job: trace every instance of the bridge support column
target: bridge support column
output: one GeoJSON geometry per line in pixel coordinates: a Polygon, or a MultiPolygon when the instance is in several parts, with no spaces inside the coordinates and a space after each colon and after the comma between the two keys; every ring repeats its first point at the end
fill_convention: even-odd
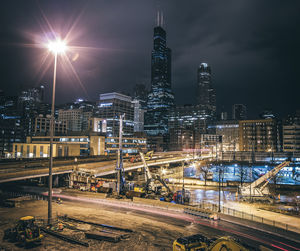
{"type": "Polygon", "coordinates": [[[73,188],[74,182],[74,176],[71,172],[68,176],[70,176],[68,178],[69,184],[69,188],[73,188]]]}
{"type": "Polygon", "coordinates": [[[53,185],[56,187],[58,187],[59,183],[59,177],[57,174],[55,177],[54,175],[54,180],[53,185]]]}

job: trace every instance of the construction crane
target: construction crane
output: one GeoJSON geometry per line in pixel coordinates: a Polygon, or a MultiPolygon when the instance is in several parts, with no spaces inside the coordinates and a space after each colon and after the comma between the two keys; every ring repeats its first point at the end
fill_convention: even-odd
{"type": "Polygon", "coordinates": [[[168,194],[171,194],[172,192],[171,190],[164,181],[159,175],[155,174],[152,175],[146,162],[144,153],[140,151],[139,153],[141,157],[142,162],[143,162],[145,178],[146,182],[145,187],[145,189],[147,193],[152,192],[157,192],[157,186],[155,185],[155,181],[159,181],[167,190],[168,194]]]}
{"type": "Polygon", "coordinates": [[[281,169],[289,165],[291,161],[285,161],[280,164],[253,182],[249,184],[244,184],[239,187],[240,194],[244,197],[253,197],[253,198],[257,197],[259,198],[266,197],[270,195],[269,189],[267,186],[269,183],[270,179],[274,177],[281,169]]]}

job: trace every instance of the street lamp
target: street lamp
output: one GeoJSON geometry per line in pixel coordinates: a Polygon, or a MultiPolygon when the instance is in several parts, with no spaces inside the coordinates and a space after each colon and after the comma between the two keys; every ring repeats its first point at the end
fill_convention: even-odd
{"type": "Polygon", "coordinates": [[[58,54],[61,54],[65,52],[67,48],[66,44],[63,40],[57,39],[54,41],[49,41],[49,42],[47,46],[50,52],[54,53],[54,69],[53,80],[52,101],[51,111],[50,128],[50,153],[49,174],[49,178],[48,205],[48,224],[51,224],[52,216],[52,179],[53,157],[53,147],[54,121],[55,99],[56,74],[57,64],[57,58],[58,54]]]}

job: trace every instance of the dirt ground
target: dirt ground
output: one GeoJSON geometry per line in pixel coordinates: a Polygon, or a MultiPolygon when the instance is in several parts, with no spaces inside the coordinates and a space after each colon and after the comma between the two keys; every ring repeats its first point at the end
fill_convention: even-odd
{"type": "MultiPolygon", "coordinates": [[[[90,204],[76,204],[73,202],[63,202],[63,204],[53,203],[53,216],[57,214],[63,215],[64,214],[84,220],[104,224],[130,229],[134,231],[130,234],[128,239],[124,239],[117,243],[84,239],[91,244],[89,248],[69,243],[49,235],[45,234],[45,238],[40,246],[32,247],[29,250],[152,250],[172,250],[172,242],[179,237],[197,233],[200,232],[193,226],[188,223],[166,217],[162,218],[133,211],[122,210],[109,207],[104,207],[100,205],[94,206],[90,204]]],[[[12,227],[17,220],[22,216],[31,215],[46,218],[47,212],[47,201],[26,201],[17,208],[8,208],[0,207],[0,250],[23,250],[23,248],[17,246],[13,243],[2,241],[4,229],[12,227]]]]}

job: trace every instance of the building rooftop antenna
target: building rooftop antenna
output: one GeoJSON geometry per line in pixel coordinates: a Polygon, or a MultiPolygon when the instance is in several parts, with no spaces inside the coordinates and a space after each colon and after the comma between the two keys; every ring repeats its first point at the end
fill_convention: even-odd
{"type": "Polygon", "coordinates": [[[160,26],[160,13],[158,9],[157,14],[157,21],[156,19],[157,26],[160,26]]]}

